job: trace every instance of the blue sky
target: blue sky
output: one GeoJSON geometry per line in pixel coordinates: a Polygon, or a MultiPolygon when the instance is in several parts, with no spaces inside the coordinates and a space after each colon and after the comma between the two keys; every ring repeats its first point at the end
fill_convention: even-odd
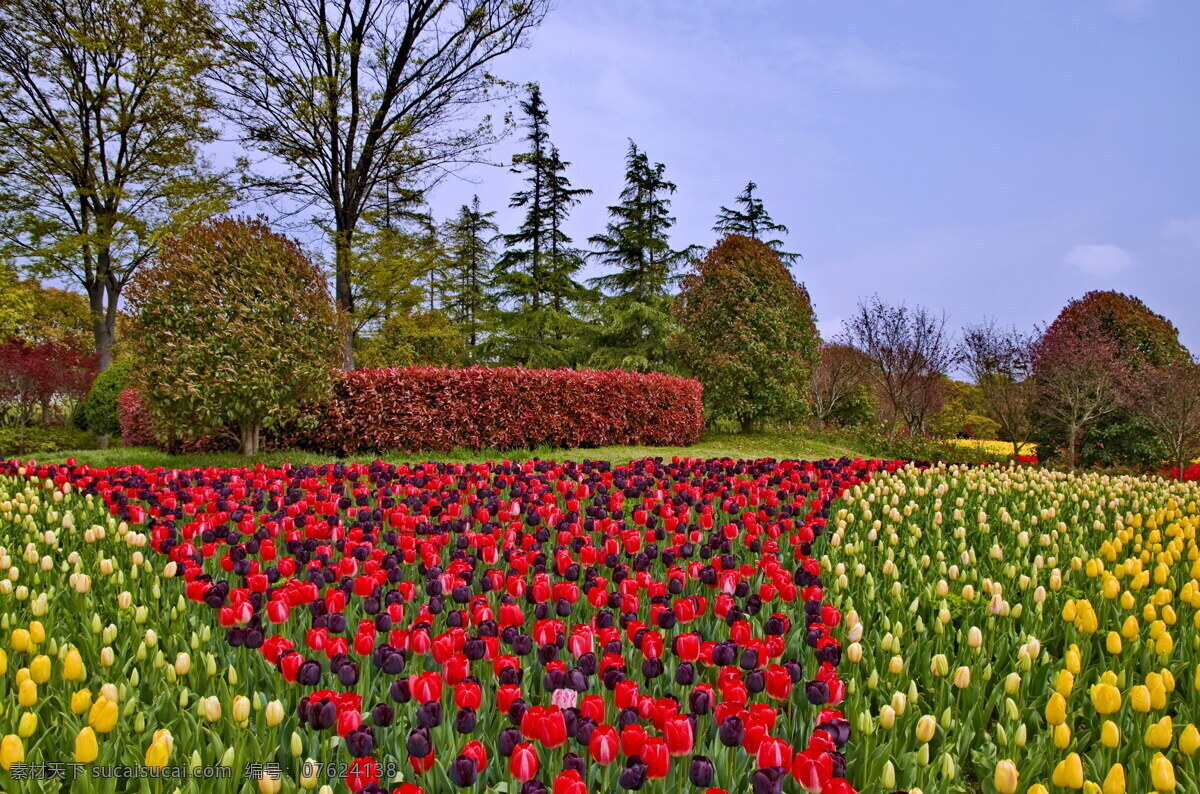
{"type": "MultiPolygon", "coordinates": [[[[574,185],[595,190],[575,211],[568,231],[580,242],[601,229],[620,189],[627,138],[637,141],[677,184],[675,242],[711,245],[714,214],[753,178],[774,218],[790,227],[789,249],[804,254],[792,272],[809,287],[824,335],[836,333],[861,296],[872,295],[945,309],[954,327],[988,316],[1023,327],[1050,321],[1065,302],[1091,289],[1116,289],[1137,295],[1180,327],[1183,342],[1200,353],[1200,46],[1200,4],[1184,0],[1111,0],[1024,2],[833,2],[766,0],[561,0],[527,48],[497,63],[496,73],[511,80],[540,82],[550,113],[552,138],[569,162],[574,185]]],[[[447,216],[476,192],[508,231],[518,220],[506,204],[520,178],[503,169],[479,166],[444,182],[430,200],[437,215],[447,216]]],[[[503,162],[520,144],[515,137],[492,151],[503,162]]]]}

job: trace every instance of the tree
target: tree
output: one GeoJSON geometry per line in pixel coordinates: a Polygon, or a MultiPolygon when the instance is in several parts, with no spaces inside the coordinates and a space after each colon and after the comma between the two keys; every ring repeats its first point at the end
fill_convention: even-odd
{"type": "Polygon", "coordinates": [[[516,232],[503,235],[506,249],[496,263],[495,276],[499,297],[505,306],[499,317],[500,332],[488,340],[488,354],[504,363],[517,363],[542,367],[574,364],[574,343],[581,324],[574,310],[576,305],[588,297],[585,288],[573,279],[583,264],[583,258],[563,229],[571,209],[591,190],[572,187],[565,171],[570,164],[562,160],[558,149],[550,143],[548,114],[538,86],[533,84],[521,106],[526,116],[528,151],[513,156],[513,173],[524,173],[526,187],[513,195],[509,207],[525,210],[524,220],[516,232]]]}
{"type": "Polygon", "coordinates": [[[1033,411],[1038,389],[1032,377],[1033,338],[1014,329],[1003,329],[997,326],[994,320],[965,328],[957,356],[958,362],[978,388],[988,416],[996,422],[1003,437],[1012,443],[1014,460],[1020,457],[1022,448],[1033,436],[1033,411]]]}
{"type": "Polygon", "coordinates": [[[695,264],[695,270],[684,278],[672,312],[679,329],[669,344],[678,363],[703,382],[706,414],[711,418],[736,420],[746,433],[768,420],[796,420],[804,415],[808,381],[817,358],[818,338],[808,291],[794,280],[776,253],[762,241],[740,235],[730,235],[722,240],[695,264]]]}
{"type": "Polygon", "coordinates": [[[152,259],[162,238],[223,207],[227,196],[220,178],[206,170],[199,148],[216,137],[208,122],[213,104],[204,79],[216,62],[217,22],[204,0],[13,0],[0,7],[0,152],[2,235],[9,253],[33,273],[75,280],[88,295],[94,348],[103,370],[111,361],[119,297],[140,266],[152,259]]]}
{"type": "Polygon", "coordinates": [[[491,276],[495,258],[494,243],[498,229],[493,219],[496,213],[482,211],[477,194],[470,205],[462,205],[457,216],[445,225],[444,234],[449,257],[447,267],[449,274],[446,295],[446,312],[451,320],[464,331],[469,359],[474,360],[486,322],[496,309],[491,276]]]}
{"type": "Polygon", "coordinates": [[[600,305],[600,317],[593,340],[589,365],[604,368],[618,367],[645,371],[665,368],[667,364],[666,341],[672,329],[669,292],[677,267],[693,253],[693,247],[675,251],[671,248],[668,233],[676,219],[669,214],[670,197],[677,185],[665,179],[665,166],[661,163],[651,164],[647,154],[630,141],[626,159],[625,186],[620,195],[620,203],[608,207],[610,219],[605,233],[592,236],[589,240],[596,248],[589,257],[617,270],[590,280],[591,284],[607,293],[600,305]]]}
{"type": "Polygon", "coordinates": [[[1179,479],[1183,479],[1185,467],[1200,453],[1200,364],[1194,361],[1181,361],[1177,360],[1155,368],[1146,377],[1135,379],[1134,393],[1137,412],[1166,451],[1179,479]]]}
{"type": "Polygon", "coordinates": [[[244,454],[256,454],[262,429],[296,416],[302,404],[320,399],[327,393],[340,351],[340,320],[330,299],[323,275],[294,241],[272,232],[262,219],[220,218],[194,227],[165,242],[156,265],[141,272],[130,288],[129,301],[136,314],[138,365],[134,382],[153,416],[164,430],[179,438],[236,429],[244,454]]]}
{"type": "MultiPolygon", "coordinates": [[[[718,235],[738,234],[762,240],[766,236],[778,233],[789,234],[786,226],[775,223],[765,208],[762,200],[755,195],[758,185],[751,180],[735,200],[741,208],[731,209],[722,205],[713,229],[718,235]]],[[[791,264],[803,256],[796,253],[787,253],[783,251],[783,242],[778,239],[764,240],[784,262],[791,264]]]]}
{"type": "MultiPolygon", "coordinates": [[[[1116,385],[1121,403],[1086,426],[1086,444],[1079,438],[1078,462],[1084,465],[1100,464],[1148,466],[1160,463],[1162,451],[1142,417],[1132,396],[1131,386],[1143,378],[1153,377],[1153,370],[1176,361],[1189,361],[1191,356],[1178,339],[1178,331],[1172,323],[1150,309],[1136,297],[1113,291],[1093,291],[1067,304],[1045,332],[1053,338],[1064,335],[1077,336],[1085,342],[1095,342],[1105,348],[1111,345],[1127,377],[1116,385]]],[[[1052,450],[1068,436],[1068,429],[1052,415],[1042,414],[1040,418],[1038,432],[1039,449],[1052,450]]]]}
{"type": "Polygon", "coordinates": [[[1097,421],[1118,411],[1123,403],[1123,382],[1129,374],[1129,367],[1116,343],[1100,332],[1101,320],[1094,316],[1075,323],[1053,323],[1033,346],[1031,360],[1039,397],[1038,408],[1042,415],[1063,429],[1068,468],[1075,469],[1077,457],[1076,447],[1084,431],[1097,421]]]}
{"type": "MultiPolygon", "coordinates": [[[[257,183],[272,195],[288,197],[303,207],[318,206],[333,240],[336,304],[347,316],[355,313],[353,270],[355,236],[365,213],[381,207],[391,186],[429,185],[450,169],[478,160],[482,151],[497,139],[489,116],[473,126],[462,126],[469,111],[494,99],[497,88],[504,88],[489,71],[494,60],[523,45],[548,10],[548,0],[460,0],[454,3],[435,0],[348,0],[334,4],[312,0],[247,0],[232,14],[229,45],[236,67],[219,79],[227,101],[225,113],[242,129],[242,142],[271,157],[283,171],[264,175],[257,183]]],[[[353,322],[349,323],[343,341],[343,365],[353,366],[353,322]]]]}
{"type": "Polygon", "coordinates": [[[873,364],[868,370],[889,412],[889,432],[893,431],[898,420],[903,419],[911,432],[925,433],[927,417],[937,409],[938,376],[945,374],[954,357],[944,314],[939,316],[922,306],[910,308],[903,304],[892,306],[875,296],[866,302],[860,301],[854,316],[844,327],[845,342],[865,354],[873,364]]]}
{"type": "Polygon", "coordinates": [[[7,404],[6,411],[19,427],[30,424],[34,418],[34,411],[40,407],[42,425],[51,423],[51,406],[59,399],[78,400],[85,396],[96,373],[98,356],[65,341],[47,340],[32,343],[16,336],[0,342],[0,401],[7,404]]]}
{"type": "Polygon", "coordinates": [[[373,368],[401,367],[413,365],[446,366],[460,366],[466,363],[467,354],[463,332],[443,311],[434,310],[394,314],[388,317],[376,334],[365,340],[359,355],[361,366],[373,368]]]}
{"type": "Polygon", "coordinates": [[[858,413],[862,414],[861,405],[865,396],[869,403],[869,395],[864,387],[870,362],[863,353],[847,345],[832,342],[821,345],[818,362],[813,371],[809,391],[809,404],[813,419],[822,424],[834,423],[852,407],[859,408],[858,413]]]}

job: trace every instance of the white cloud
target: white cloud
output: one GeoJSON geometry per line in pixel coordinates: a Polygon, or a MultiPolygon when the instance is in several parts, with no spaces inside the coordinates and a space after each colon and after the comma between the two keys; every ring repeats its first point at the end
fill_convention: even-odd
{"type": "Polygon", "coordinates": [[[1064,258],[1065,263],[1072,266],[1089,275],[1102,277],[1114,275],[1128,268],[1133,262],[1131,255],[1124,249],[1112,244],[1087,244],[1085,245],[1076,245],[1064,258]]]}

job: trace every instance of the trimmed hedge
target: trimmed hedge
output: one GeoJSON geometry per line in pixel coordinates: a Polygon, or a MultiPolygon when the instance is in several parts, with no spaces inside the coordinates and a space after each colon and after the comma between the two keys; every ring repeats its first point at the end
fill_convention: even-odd
{"type": "Polygon", "coordinates": [[[334,396],[318,418],[317,428],[302,441],[306,447],[338,453],[433,450],[443,452],[458,448],[593,447],[611,445],[687,445],[698,440],[703,427],[702,388],[698,381],[654,373],[645,374],[614,370],[529,369],[513,367],[451,369],[432,367],[347,371],[334,388],[334,396]]]}
{"type": "MultiPolygon", "coordinates": [[[[697,442],[703,429],[702,386],[698,381],[655,373],[644,374],[617,370],[528,369],[516,367],[475,367],[460,369],[415,366],[391,369],[362,369],[340,374],[331,400],[308,411],[306,424],[316,429],[281,429],[278,433],[299,447],[342,455],[396,451],[448,451],[458,448],[526,449],[540,447],[593,447],[615,445],[679,446],[697,442]]],[[[127,389],[121,396],[122,444],[160,447],[137,393],[127,389]]],[[[189,451],[202,451],[213,439],[196,439],[185,444],[189,451]]]]}

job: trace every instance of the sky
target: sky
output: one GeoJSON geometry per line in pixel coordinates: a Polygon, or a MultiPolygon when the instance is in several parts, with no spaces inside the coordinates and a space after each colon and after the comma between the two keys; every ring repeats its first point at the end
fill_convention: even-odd
{"type": "MultiPolygon", "coordinates": [[[[1200,3],[1183,0],[1110,0],[964,3],[959,0],[844,2],[799,0],[560,0],[527,47],[496,62],[495,72],[508,80],[539,82],[549,110],[552,139],[568,162],[573,185],[594,190],[574,211],[567,230],[579,244],[602,229],[621,189],[627,140],[635,140],[675,183],[673,243],[712,245],[714,216],[753,179],[773,219],[788,226],[787,249],[804,255],[791,270],[809,288],[823,337],[834,337],[861,298],[870,296],[945,310],[953,329],[988,318],[1025,329],[1050,322],[1067,301],[1097,288],[1134,294],[1178,325],[1183,343],[1200,353],[1200,183],[1200,3]]],[[[446,217],[477,193],[507,232],[520,220],[506,205],[521,178],[500,167],[475,166],[443,182],[430,199],[436,216],[446,217]]],[[[506,163],[521,143],[516,135],[494,148],[491,158],[506,163]]]]}

